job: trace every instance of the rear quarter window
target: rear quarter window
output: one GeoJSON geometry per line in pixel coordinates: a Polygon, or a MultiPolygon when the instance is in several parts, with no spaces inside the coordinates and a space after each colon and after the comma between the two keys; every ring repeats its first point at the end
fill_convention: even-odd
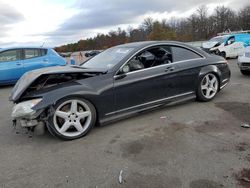
{"type": "Polygon", "coordinates": [[[188,49],[181,47],[173,46],[172,49],[173,62],[188,60],[202,58],[202,56],[188,49]]]}
{"type": "Polygon", "coordinates": [[[40,55],[43,56],[47,55],[47,49],[40,49],[40,55]]]}

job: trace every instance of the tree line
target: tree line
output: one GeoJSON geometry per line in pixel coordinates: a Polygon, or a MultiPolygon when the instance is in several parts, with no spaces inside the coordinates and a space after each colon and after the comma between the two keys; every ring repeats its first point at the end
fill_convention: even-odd
{"type": "Polygon", "coordinates": [[[212,37],[217,35],[217,33],[223,32],[227,30],[235,31],[236,30],[250,30],[250,5],[237,11],[235,11],[230,8],[223,6],[219,6],[215,8],[212,14],[208,14],[208,10],[206,6],[200,6],[192,15],[186,18],[174,18],[159,20],[154,20],[150,17],[145,19],[139,26],[138,28],[134,28],[130,27],[126,30],[119,28],[115,31],[111,31],[107,34],[98,34],[94,37],[80,40],[76,43],[73,43],[54,48],[57,52],[70,52],[86,50],[99,49],[105,49],[117,45],[125,43],[132,42],[151,40],[176,40],[185,42],[192,41],[206,40],[212,37]]]}

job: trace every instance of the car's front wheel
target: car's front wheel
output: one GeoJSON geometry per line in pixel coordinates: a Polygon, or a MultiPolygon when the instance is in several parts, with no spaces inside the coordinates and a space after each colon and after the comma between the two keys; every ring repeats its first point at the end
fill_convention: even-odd
{"type": "Polygon", "coordinates": [[[48,129],[51,133],[53,135],[59,138],[66,140],[71,140],[79,138],[85,136],[91,129],[94,125],[96,120],[96,111],[93,105],[88,101],[84,99],[78,98],[76,98],[72,97],[74,98],[65,99],[58,102],[55,106],[55,111],[53,115],[49,117],[49,120],[48,129]]]}
{"type": "Polygon", "coordinates": [[[209,101],[213,99],[217,93],[219,88],[219,83],[218,79],[216,75],[212,73],[209,73],[202,77],[202,78],[199,83],[197,91],[197,99],[201,101],[209,101]]]}

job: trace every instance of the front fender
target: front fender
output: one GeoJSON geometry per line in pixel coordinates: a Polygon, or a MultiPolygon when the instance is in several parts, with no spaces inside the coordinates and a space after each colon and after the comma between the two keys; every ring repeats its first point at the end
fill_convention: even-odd
{"type": "Polygon", "coordinates": [[[33,97],[37,98],[42,97],[43,99],[41,102],[36,105],[33,109],[36,110],[44,109],[52,105],[54,105],[60,100],[63,98],[64,98],[72,96],[78,96],[83,97],[91,102],[91,100],[89,96],[94,96],[98,95],[98,92],[89,87],[82,85],[76,85],[78,84],[69,86],[65,85],[65,87],[61,87],[55,90],[47,91],[46,93],[40,94],[33,96],[33,97]]]}
{"type": "Polygon", "coordinates": [[[92,81],[91,84],[76,82],[68,84],[63,84],[59,86],[58,85],[56,89],[52,87],[49,91],[45,91],[42,93],[35,95],[32,96],[32,98],[43,98],[43,100],[33,108],[35,110],[46,109],[50,107],[55,105],[61,99],[74,96],[75,97],[83,98],[88,101],[92,103],[95,107],[99,117],[101,117],[105,114],[111,111],[114,111],[114,99],[113,84],[114,83],[109,80],[104,79],[102,80],[96,81],[92,81]]]}

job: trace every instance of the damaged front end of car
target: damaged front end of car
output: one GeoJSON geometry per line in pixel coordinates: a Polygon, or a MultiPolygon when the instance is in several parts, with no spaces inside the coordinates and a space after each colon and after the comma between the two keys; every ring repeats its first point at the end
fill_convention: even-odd
{"type": "MultiPolygon", "coordinates": [[[[34,130],[36,126],[45,127],[48,117],[54,112],[53,108],[53,104],[56,102],[54,98],[48,94],[65,87],[72,88],[75,86],[80,86],[81,84],[77,81],[92,77],[103,73],[105,72],[99,71],[94,71],[83,69],[79,69],[71,67],[60,68],[54,68],[37,70],[29,72],[22,76],[13,89],[10,97],[10,101],[14,102],[14,106],[11,114],[13,121],[13,125],[19,124],[22,128],[26,128],[29,130],[34,130]]],[[[72,93],[74,91],[71,89],[72,93]]]]}
{"type": "Polygon", "coordinates": [[[36,118],[40,115],[41,111],[42,110],[39,110],[37,111],[32,108],[38,104],[38,103],[42,101],[42,99],[40,98],[38,99],[34,99],[22,102],[21,102],[17,104],[13,107],[12,114],[11,113],[12,118],[16,120],[16,119],[20,119],[23,123],[20,123],[25,126],[26,125],[30,127],[31,126],[33,126],[37,123],[31,121],[26,123],[24,123],[24,120],[25,118],[31,120],[35,119],[36,118]]]}

